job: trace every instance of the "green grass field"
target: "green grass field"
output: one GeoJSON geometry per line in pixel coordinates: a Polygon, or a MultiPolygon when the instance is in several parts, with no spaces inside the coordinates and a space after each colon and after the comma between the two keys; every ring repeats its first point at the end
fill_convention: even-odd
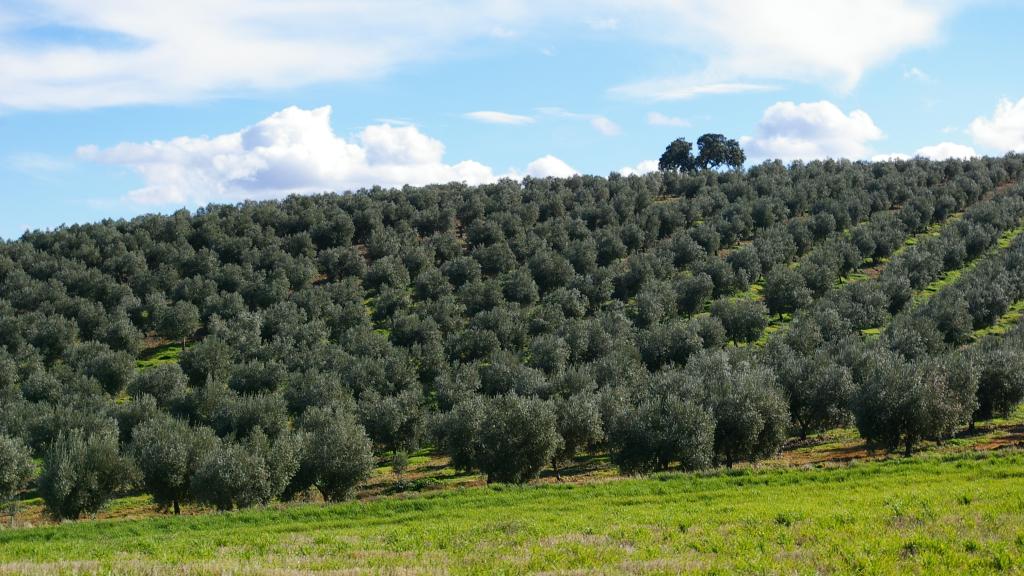
{"type": "Polygon", "coordinates": [[[330,573],[436,574],[603,573],[905,574],[912,573],[979,574],[1024,570],[1024,452],[1006,450],[989,453],[934,454],[833,467],[744,469],[703,474],[668,473],[648,478],[577,484],[545,484],[523,487],[494,486],[447,490],[426,495],[333,505],[312,504],[224,514],[72,523],[53,527],[0,531],[0,573],[139,574],[286,574],[319,571],[330,573]]]}
{"type": "Polygon", "coordinates": [[[165,343],[146,350],[140,356],[135,366],[140,370],[145,370],[163,364],[174,363],[178,362],[182,351],[182,347],[180,343],[165,343]]]}

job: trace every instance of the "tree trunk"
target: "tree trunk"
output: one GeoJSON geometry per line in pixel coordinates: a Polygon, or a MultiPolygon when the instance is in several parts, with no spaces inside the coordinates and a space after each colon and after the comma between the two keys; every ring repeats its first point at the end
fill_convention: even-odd
{"type": "Polygon", "coordinates": [[[562,481],[562,478],[560,474],[560,470],[559,470],[557,458],[556,458],[552,460],[552,467],[556,477],[556,480],[560,482],[562,481]]]}
{"type": "Polygon", "coordinates": [[[175,515],[180,515],[180,507],[179,502],[176,498],[173,502],[173,510],[175,515]]]}
{"type": "Polygon", "coordinates": [[[912,456],[913,444],[913,440],[909,435],[905,441],[905,449],[904,456],[908,457],[912,456]]]}

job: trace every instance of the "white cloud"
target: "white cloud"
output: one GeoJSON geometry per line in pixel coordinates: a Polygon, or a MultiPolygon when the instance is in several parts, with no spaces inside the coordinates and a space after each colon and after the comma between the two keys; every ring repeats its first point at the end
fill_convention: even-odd
{"type": "Polygon", "coordinates": [[[887,154],[880,154],[874,155],[869,159],[873,162],[882,162],[902,160],[908,160],[912,158],[912,156],[907,154],[899,153],[891,153],[887,154]]]}
{"type": "Polygon", "coordinates": [[[868,143],[882,138],[883,134],[867,113],[861,110],[855,110],[847,114],[831,102],[822,101],[813,103],[778,102],[767,109],[757,127],[755,136],[741,139],[749,157],[753,159],[778,158],[787,161],[796,159],[847,158],[859,159],[869,155],[868,143]]]}
{"type": "Polygon", "coordinates": [[[762,92],[776,90],[774,86],[763,84],[730,82],[702,83],[698,79],[688,78],[667,78],[622,85],[611,88],[608,92],[614,96],[654,102],[665,101],[685,100],[705,95],[721,95],[754,92],[762,92]]]}
{"type": "Polygon", "coordinates": [[[475,111],[464,114],[464,116],[469,119],[484,123],[517,125],[534,123],[535,119],[529,116],[513,114],[496,111],[475,111]]]}
{"type": "Polygon", "coordinates": [[[528,164],[526,171],[527,175],[537,178],[556,177],[561,178],[573,176],[578,173],[576,170],[563,161],[551,155],[543,156],[528,164]]]}
{"type": "Polygon", "coordinates": [[[176,0],[172,2],[142,2],[134,0],[41,0],[24,7],[11,34],[0,28],[0,106],[26,109],[79,108],[145,103],[180,102],[262,90],[295,87],[318,82],[372,78],[386,73],[399,65],[445,56],[466,41],[476,38],[503,37],[536,18],[525,1],[481,0],[468,9],[461,0],[437,0],[426,9],[420,0],[354,1],[343,2],[275,0],[176,0]],[[72,32],[46,41],[24,39],[16,31],[48,28],[58,27],[72,32]]]}
{"type": "Polygon", "coordinates": [[[977,144],[995,149],[1001,152],[1018,151],[1024,151],[1024,97],[1015,103],[1008,99],[1000,99],[992,118],[979,117],[972,121],[969,127],[969,132],[977,144]]]}
{"type": "Polygon", "coordinates": [[[620,133],[621,129],[617,124],[606,117],[594,114],[586,114],[569,111],[559,107],[543,107],[538,109],[539,112],[547,116],[577,120],[585,120],[597,131],[606,136],[614,136],[620,133]]]}
{"type": "MultiPolygon", "coordinates": [[[[336,135],[330,125],[331,107],[324,107],[311,110],[289,107],[243,130],[213,137],[182,137],[171,140],[140,143],[124,143],[105,149],[85,145],[77,151],[81,158],[103,163],[128,166],[142,176],[146,186],[128,193],[128,199],[139,203],[166,205],[198,205],[210,202],[281,197],[293,193],[313,193],[331,190],[341,191],[374,185],[393,186],[463,181],[472,184],[491,182],[499,178],[490,167],[471,160],[450,164],[444,162],[445,147],[441,142],[422,133],[414,126],[371,125],[365,128],[349,142],[336,135]]],[[[554,156],[545,156],[530,164],[526,173],[561,176],[575,171],[554,156]]]]}
{"type": "Polygon", "coordinates": [[[904,160],[908,160],[914,157],[920,157],[932,160],[944,160],[952,158],[963,159],[967,159],[977,157],[978,153],[971,147],[950,142],[943,142],[938,144],[924,147],[917,149],[913,155],[901,153],[880,154],[872,156],[871,160],[875,162],[883,161],[904,160]]]}
{"type": "Polygon", "coordinates": [[[658,160],[646,160],[641,162],[634,166],[627,166],[622,168],[618,171],[622,176],[641,175],[656,171],[658,170],[658,160]]]}
{"type": "Polygon", "coordinates": [[[690,127],[691,123],[685,119],[676,117],[672,117],[656,112],[650,112],[647,116],[647,120],[648,124],[656,126],[685,127],[690,127]]]}
{"type": "Polygon", "coordinates": [[[904,72],[903,77],[906,79],[916,80],[922,82],[931,82],[931,77],[926,73],[917,67],[912,67],[904,72]]]}
{"type": "Polygon", "coordinates": [[[967,159],[979,156],[973,148],[969,146],[948,142],[943,142],[935,145],[922,147],[915,152],[915,156],[919,156],[933,160],[944,160],[952,158],[963,159],[967,159]]]}
{"type": "Polygon", "coordinates": [[[609,119],[603,116],[596,116],[590,119],[590,123],[594,128],[596,130],[602,134],[608,136],[613,136],[619,134],[621,131],[620,127],[615,123],[609,119]]]}
{"type": "Polygon", "coordinates": [[[623,17],[622,28],[632,25],[646,38],[685,48],[704,56],[707,64],[703,71],[671,92],[687,95],[686,87],[754,79],[772,79],[822,83],[846,90],[852,89],[867,70],[893,59],[902,52],[930,44],[939,38],[942,25],[967,0],[775,0],[769,3],[762,0],[654,0],[646,2],[620,2],[629,14],[623,17]]]}
{"type": "Polygon", "coordinates": [[[361,1],[287,0],[179,0],[161,3],[132,0],[37,0],[0,8],[0,107],[28,109],[73,108],[189,101],[335,81],[380,77],[398,67],[470,50],[472,40],[501,41],[547,27],[577,24],[581,14],[599,14],[588,25],[694,54],[706,61],[702,71],[685,76],[621,86],[621,94],[653,99],[675,99],[761,87],[771,80],[819,82],[849,90],[869,69],[939,38],[941,26],[965,0],[654,0],[584,0],[568,3],[533,0],[478,0],[469,5],[463,0],[433,0],[427,8],[420,0],[361,1]],[[49,28],[67,29],[70,33],[46,38],[22,32],[49,28]]]}

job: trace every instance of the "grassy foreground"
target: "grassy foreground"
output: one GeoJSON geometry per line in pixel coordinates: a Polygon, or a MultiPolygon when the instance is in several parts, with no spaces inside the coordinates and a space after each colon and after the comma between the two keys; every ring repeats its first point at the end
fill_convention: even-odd
{"type": "Polygon", "coordinates": [[[69,523],[59,526],[0,531],[0,573],[139,574],[284,574],[305,572],[416,574],[515,574],[527,572],[630,574],[634,573],[895,574],[918,573],[977,574],[1024,571],[1024,451],[1003,450],[989,453],[940,454],[822,468],[750,469],[704,474],[665,474],[650,478],[576,484],[545,484],[523,487],[494,486],[446,490],[429,495],[333,505],[311,505],[189,517],[69,523]]]}

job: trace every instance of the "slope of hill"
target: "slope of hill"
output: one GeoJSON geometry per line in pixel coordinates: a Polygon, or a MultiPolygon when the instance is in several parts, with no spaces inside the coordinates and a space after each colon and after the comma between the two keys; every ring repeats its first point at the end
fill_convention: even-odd
{"type": "Polygon", "coordinates": [[[408,455],[427,445],[450,459],[452,467],[514,484],[559,471],[584,452],[602,454],[623,474],[727,467],[774,457],[788,439],[852,424],[870,447],[911,452],[922,442],[947,439],[981,421],[1011,413],[1024,397],[1024,347],[1015,312],[1024,296],[1024,185],[1024,158],[943,161],[768,163],[743,171],[509,181],[478,187],[452,185],[299,197],[30,233],[0,249],[0,457],[11,464],[0,498],[35,491],[56,519],[92,515],[117,494],[148,494],[166,511],[194,502],[223,511],[298,498],[344,500],[373,478],[378,466],[408,467],[408,455]]]}

